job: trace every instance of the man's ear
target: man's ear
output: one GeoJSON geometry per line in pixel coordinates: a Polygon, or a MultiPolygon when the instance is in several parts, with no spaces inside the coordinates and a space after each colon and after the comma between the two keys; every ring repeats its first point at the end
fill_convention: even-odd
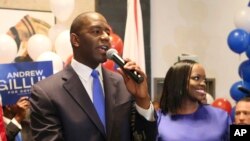
{"type": "Polygon", "coordinates": [[[74,34],[76,33],[71,33],[70,35],[70,39],[73,46],[74,47],[79,47],[79,39],[78,35],[74,34]]]}
{"type": "Polygon", "coordinates": [[[3,106],[6,107],[4,109],[8,110],[6,111],[11,111],[11,107],[12,106],[8,105],[3,106]]]}

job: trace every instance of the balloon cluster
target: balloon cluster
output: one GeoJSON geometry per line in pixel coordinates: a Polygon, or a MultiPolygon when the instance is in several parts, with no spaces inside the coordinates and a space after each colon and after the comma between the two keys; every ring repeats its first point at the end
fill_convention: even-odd
{"type": "Polygon", "coordinates": [[[48,61],[48,60],[53,62],[53,67],[54,73],[58,72],[59,71],[66,65],[70,62],[73,56],[73,52],[72,47],[70,41],[70,35],[69,31],[64,24],[72,14],[75,6],[75,1],[73,0],[50,0],[50,6],[51,10],[55,17],[57,21],[57,23],[50,28],[48,32],[48,36],[37,34],[33,35],[28,41],[28,53],[32,60],[37,61],[48,61]]]}
{"type": "MultiPolygon", "coordinates": [[[[250,1],[248,5],[248,6],[237,12],[234,19],[234,23],[236,27],[236,29],[232,30],[229,34],[227,40],[228,45],[231,50],[235,53],[236,53],[240,55],[244,52],[248,58],[248,59],[242,62],[239,66],[238,70],[238,74],[242,80],[236,82],[231,86],[230,90],[230,94],[231,98],[237,102],[241,99],[245,97],[250,95],[249,90],[250,92],[250,19],[250,1]]],[[[235,106],[233,106],[231,110],[231,116],[232,120],[234,120],[235,112],[235,106]]]]}
{"type": "MultiPolygon", "coordinates": [[[[55,60],[59,58],[54,55],[57,55],[61,58],[62,62],[64,62],[64,66],[67,65],[72,58],[73,56],[73,52],[72,47],[70,41],[70,35],[69,30],[64,24],[69,18],[72,14],[74,10],[75,6],[75,0],[50,0],[50,7],[52,12],[56,18],[57,22],[57,23],[50,28],[48,34],[49,39],[50,37],[51,42],[54,46],[55,47],[50,50],[55,52],[52,58],[55,60]]],[[[53,53],[52,51],[50,54],[51,56],[53,53]]]]}
{"type": "MultiPolygon", "coordinates": [[[[240,65],[238,69],[238,73],[240,77],[243,80],[235,82],[231,87],[230,90],[230,95],[236,102],[245,97],[249,94],[246,93],[247,90],[249,93],[250,87],[250,19],[250,1],[248,5],[248,6],[237,12],[234,19],[234,23],[236,27],[236,29],[232,30],[229,34],[227,39],[227,43],[231,51],[235,53],[240,55],[245,52],[245,53],[248,58],[248,60],[243,61],[240,65]]],[[[229,101],[223,98],[218,98],[211,104],[215,107],[218,107],[226,111],[230,114],[231,114],[232,119],[234,119],[234,115],[235,105],[232,109],[232,107],[229,101]]]]}
{"type": "Polygon", "coordinates": [[[75,0],[50,0],[50,6],[51,10],[55,17],[57,21],[57,23],[50,28],[48,32],[48,36],[39,34],[36,34],[30,37],[28,41],[28,53],[32,60],[37,61],[52,61],[53,63],[53,67],[54,73],[55,73],[61,70],[69,61],[69,59],[72,59],[73,50],[70,41],[70,35],[69,31],[64,24],[64,22],[66,22],[73,12],[75,4],[75,0]]]}
{"type": "MultiPolygon", "coordinates": [[[[123,50],[123,42],[121,38],[116,34],[113,32],[112,32],[110,36],[111,48],[113,48],[117,50],[118,54],[118,55],[122,56],[123,50]]],[[[110,69],[108,70],[116,71],[117,66],[116,65],[112,60],[108,60],[102,64],[105,68],[110,69]]]]}
{"type": "MultiPolygon", "coordinates": [[[[65,66],[70,63],[73,56],[73,52],[70,41],[70,35],[69,30],[63,23],[66,22],[73,12],[75,4],[75,0],[50,0],[50,6],[51,10],[55,17],[58,22],[50,28],[46,34],[41,34],[37,33],[29,37],[25,43],[26,47],[22,52],[29,55],[30,59],[34,61],[52,61],[54,73],[58,72],[65,66]]],[[[20,47],[18,47],[14,39],[10,36],[6,34],[2,34],[4,35],[0,35],[0,63],[10,63],[14,61],[16,56],[20,51],[20,47]]],[[[122,56],[123,50],[123,42],[121,38],[116,34],[113,31],[110,36],[111,47],[117,50],[119,55],[122,56]]],[[[102,64],[105,67],[115,72],[117,67],[113,61],[109,60],[102,64]]]]}
{"type": "Polygon", "coordinates": [[[51,10],[57,20],[57,24],[53,25],[45,34],[41,34],[37,33],[29,37],[25,43],[25,48],[21,47],[17,47],[17,44],[13,38],[7,34],[0,34],[0,63],[10,63],[14,61],[16,56],[20,53],[28,54],[32,61],[52,61],[53,65],[54,73],[60,71],[64,66],[64,64],[68,63],[72,56],[73,52],[70,41],[70,37],[69,30],[62,23],[66,22],[73,12],[74,8],[75,2],[74,0],[50,0],[50,4],[51,10]]]}
{"type": "Polygon", "coordinates": [[[236,27],[236,29],[232,30],[229,34],[227,40],[228,45],[231,50],[236,53],[240,55],[240,54],[245,53],[248,58],[247,60],[243,61],[240,65],[238,69],[238,73],[240,77],[243,80],[235,82],[231,87],[230,90],[230,94],[233,100],[234,99],[236,102],[245,97],[249,95],[241,89],[250,90],[250,33],[250,7],[248,6],[237,12],[234,19],[234,23],[236,27]]]}

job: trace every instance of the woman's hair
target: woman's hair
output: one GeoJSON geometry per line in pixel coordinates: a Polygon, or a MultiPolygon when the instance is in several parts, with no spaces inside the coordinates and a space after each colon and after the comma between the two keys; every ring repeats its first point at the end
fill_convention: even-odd
{"type": "Polygon", "coordinates": [[[182,105],[183,98],[187,97],[188,95],[188,90],[189,80],[191,73],[193,65],[198,63],[192,60],[182,60],[178,62],[177,62],[172,66],[170,68],[166,74],[164,81],[162,93],[160,103],[160,107],[162,111],[163,114],[169,113],[173,114],[177,113],[177,111],[182,105]]]}

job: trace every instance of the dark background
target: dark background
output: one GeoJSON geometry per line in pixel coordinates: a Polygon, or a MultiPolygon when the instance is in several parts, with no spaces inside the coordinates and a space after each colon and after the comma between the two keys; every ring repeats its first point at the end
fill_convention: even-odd
{"type": "MultiPolygon", "coordinates": [[[[123,41],[124,41],[125,28],[126,24],[127,10],[127,0],[96,0],[95,3],[96,3],[96,7],[95,8],[97,12],[99,12],[105,16],[112,28],[115,33],[120,36],[123,41]]],[[[148,79],[149,88],[149,92],[151,92],[151,68],[150,41],[150,0],[140,0],[141,7],[143,20],[144,43],[145,51],[146,72],[148,79]]]]}

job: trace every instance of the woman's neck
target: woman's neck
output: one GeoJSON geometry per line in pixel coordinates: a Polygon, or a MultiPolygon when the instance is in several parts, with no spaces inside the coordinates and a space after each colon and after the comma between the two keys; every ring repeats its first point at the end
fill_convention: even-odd
{"type": "Polygon", "coordinates": [[[177,110],[177,114],[191,114],[197,111],[198,107],[199,107],[199,103],[197,101],[193,101],[186,99],[184,101],[183,99],[182,106],[181,108],[177,110]]]}

